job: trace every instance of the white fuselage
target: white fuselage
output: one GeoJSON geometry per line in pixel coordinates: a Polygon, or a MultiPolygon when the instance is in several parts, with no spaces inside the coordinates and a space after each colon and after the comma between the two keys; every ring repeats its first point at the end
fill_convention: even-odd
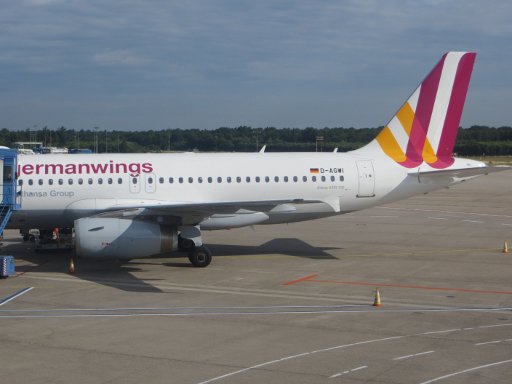
{"type": "MultiPolygon", "coordinates": [[[[13,214],[9,228],[38,228],[71,227],[76,219],[113,209],[149,205],[159,202],[168,205],[288,200],[295,199],[315,202],[309,204],[293,203],[265,212],[268,218],[257,224],[281,223],[312,219],[359,210],[437,189],[453,183],[453,179],[441,179],[437,182],[421,183],[385,156],[373,157],[357,153],[205,153],[46,155],[18,156],[18,181],[21,197],[21,210],[13,214]]],[[[209,226],[204,217],[196,223],[191,217],[185,225],[196,225],[202,221],[204,229],[222,229],[222,224],[209,226]]]]}

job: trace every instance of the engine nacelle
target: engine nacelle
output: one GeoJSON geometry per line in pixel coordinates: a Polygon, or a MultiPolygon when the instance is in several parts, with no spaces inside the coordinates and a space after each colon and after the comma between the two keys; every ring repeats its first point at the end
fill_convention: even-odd
{"type": "Polygon", "coordinates": [[[111,218],[83,218],[74,221],[76,252],[77,256],[87,258],[105,258],[130,259],[150,256],[177,250],[178,244],[178,238],[176,229],[161,226],[157,223],[134,220],[111,218]]]}

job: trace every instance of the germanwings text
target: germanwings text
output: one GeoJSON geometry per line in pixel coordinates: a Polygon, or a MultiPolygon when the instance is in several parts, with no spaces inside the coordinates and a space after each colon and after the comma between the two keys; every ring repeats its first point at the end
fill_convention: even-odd
{"type": "Polygon", "coordinates": [[[87,163],[49,164],[28,164],[18,165],[18,176],[27,175],[63,175],[86,174],[116,174],[129,173],[133,175],[137,175],[143,173],[149,173],[153,172],[153,165],[150,163],[117,163],[112,160],[108,162],[102,163],[87,163]]]}

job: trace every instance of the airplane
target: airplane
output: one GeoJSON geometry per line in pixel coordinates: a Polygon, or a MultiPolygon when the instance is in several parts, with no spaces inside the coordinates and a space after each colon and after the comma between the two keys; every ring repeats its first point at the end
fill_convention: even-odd
{"type": "Polygon", "coordinates": [[[27,231],[31,229],[74,228],[76,256],[84,258],[105,258],[128,259],[152,256],[178,250],[186,252],[193,267],[207,267],[212,259],[212,254],[202,241],[202,231],[258,225],[288,223],[322,218],[357,211],[447,187],[466,180],[505,168],[491,167],[480,161],[453,157],[453,151],[476,54],[472,52],[447,52],[372,142],[359,149],[343,153],[270,153],[263,151],[252,153],[80,154],[72,155],[53,154],[18,156],[17,180],[22,209],[13,213],[8,227],[27,231]]]}

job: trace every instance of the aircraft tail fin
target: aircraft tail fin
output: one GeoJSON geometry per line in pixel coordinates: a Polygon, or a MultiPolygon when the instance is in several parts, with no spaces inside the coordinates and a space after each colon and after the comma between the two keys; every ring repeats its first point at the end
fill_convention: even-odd
{"type": "Polygon", "coordinates": [[[404,167],[409,168],[414,168],[425,162],[434,168],[441,169],[449,167],[454,161],[452,154],[458,130],[476,54],[471,52],[448,52],[441,59],[386,126],[378,135],[375,140],[386,155],[404,167]]]}

